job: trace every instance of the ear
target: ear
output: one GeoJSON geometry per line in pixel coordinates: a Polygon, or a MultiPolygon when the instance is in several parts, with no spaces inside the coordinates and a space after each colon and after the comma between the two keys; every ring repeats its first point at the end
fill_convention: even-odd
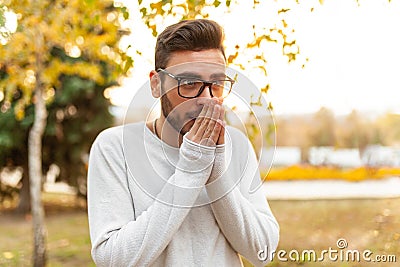
{"type": "Polygon", "coordinates": [[[154,98],[159,98],[161,95],[161,80],[158,73],[154,70],[152,70],[149,74],[151,91],[154,98]]]}

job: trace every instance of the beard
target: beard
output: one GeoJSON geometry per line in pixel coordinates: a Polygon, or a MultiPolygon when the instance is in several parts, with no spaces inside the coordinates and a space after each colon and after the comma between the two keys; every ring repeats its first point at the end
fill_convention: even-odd
{"type": "Polygon", "coordinates": [[[197,111],[188,112],[183,114],[182,114],[177,110],[179,110],[179,106],[174,108],[171,102],[165,93],[161,97],[161,106],[163,115],[166,119],[169,124],[178,132],[183,136],[184,135],[190,130],[194,123],[196,118],[200,112],[201,109],[197,111]]]}

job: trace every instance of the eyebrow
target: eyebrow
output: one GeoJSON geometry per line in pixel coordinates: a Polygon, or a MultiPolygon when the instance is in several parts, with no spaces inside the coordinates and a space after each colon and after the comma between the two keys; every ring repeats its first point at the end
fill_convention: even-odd
{"type": "MultiPolygon", "coordinates": [[[[195,78],[202,79],[202,76],[200,74],[192,72],[184,72],[177,74],[174,76],[180,77],[191,78],[195,78]]],[[[219,72],[221,73],[215,73],[210,76],[211,80],[213,78],[217,78],[226,77],[226,74],[223,72],[219,72]]]]}
{"type": "Polygon", "coordinates": [[[183,78],[183,77],[186,78],[196,78],[201,79],[201,75],[191,72],[181,72],[183,73],[175,74],[175,76],[183,78]]]}
{"type": "Polygon", "coordinates": [[[221,77],[226,78],[227,74],[226,76],[226,73],[222,72],[218,73],[215,73],[210,76],[210,78],[223,78],[221,77]]]}

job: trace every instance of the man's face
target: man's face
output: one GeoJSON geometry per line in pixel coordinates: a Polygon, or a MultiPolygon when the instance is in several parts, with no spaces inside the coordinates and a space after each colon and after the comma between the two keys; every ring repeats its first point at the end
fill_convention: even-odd
{"type": "MultiPolygon", "coordinates": [[[[162,91],[161,102],[163,115],[172,127],[183,135],[187,133],[193,125],[203,106],[198,100],[200,98],[211,98],[209,87],[205,88],[199,97],[190,99],[182,97],[178,94],[177,80],[161,72],[158,74],[163,75],[162,84],[162,91]]],[[[208,81],[217,79],[221,77],[225,74],[225,60],[220,50],[216,49],[199,51],[181,51],[173,53],[165,70],[177,77],[188,77],[199,78],[208,81]]]]}

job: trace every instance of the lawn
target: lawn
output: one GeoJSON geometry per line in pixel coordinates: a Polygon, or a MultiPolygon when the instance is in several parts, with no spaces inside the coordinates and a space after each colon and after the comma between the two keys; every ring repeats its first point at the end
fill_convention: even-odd
{"type": "Polygon", "coordinates": [[[361,252],[368,249],[372,251],[374,255],[395,255],[398,263],[368,263],[364,261],[358,262],[334,262],[326,260],[325,262],[311,262],[306,260],[302,262],[292,262],[286,254],[287,262],[275,261],[269,266],[347,266],[399,266],[400,258],[400,199],[363,200],[335,200],[301,201],[270,201],[270,205],[280,225],[281,236],[278,251],[282,249],[288,253],[292,250],[301,251],[315,249],[318,257],[321,251],[331,248],[338,250],[337,243],[338,239],[344,238],[349,246],[342,251],[357,250],[361,252]]]}
{"type": "MultiPolygon", "coordinates": [[[[90,240],[88,232],[88,226],[87,215],[82,200],[78,200],[74,197],[70,195],[45,194],[44,199],[46,214],[46,225],[48,233],[47,241],[48,257],[48,267],[69,266],[77,267],[84,266],[95,266],[90,257],[90,240]]],[[[32,249],[31,218],[28,216],[13,215],[9,210],[0,212],[0,266],[30,266],[32,249]]]]}
{"type": "MultiPolygon", "coordinates": [[[[339,266],[343,267],[358,266],[398,266],[400,261],[400,199],[381,199],[379,200],[326,200],[304,201],[270,201],[270,205],[280,224],[281,230],[280,244],[278,250],[289,252],[296,249],[300,254],[303,250],[315,250],[318,257],[321,250],[338,249],[336,243],[339,238],[345,238],[349,249],[362,251],[368,249],[372,251],[374,255],[395,255],[397,263],[382,263],[376,264],[363,262],[334,262],[325,260],[324,262],[311,262],[306,259],[292,262],[286,254],[287,262],[280,261],[276,258],[269,266],[339,266]]],[[[82,203],[69,196],[47,194],[44,198],[46,205],[46,221],[48,232],[48,250],[49,266],[94,266],[90,257],[90,242],[88,232],[88,225],[86,213],[82,203]]],[[[0,214],[0,266],[29,266],[31,257],[31,221],[29,217],[12,215],[9,210],[2,210],[0,214]]]]}

